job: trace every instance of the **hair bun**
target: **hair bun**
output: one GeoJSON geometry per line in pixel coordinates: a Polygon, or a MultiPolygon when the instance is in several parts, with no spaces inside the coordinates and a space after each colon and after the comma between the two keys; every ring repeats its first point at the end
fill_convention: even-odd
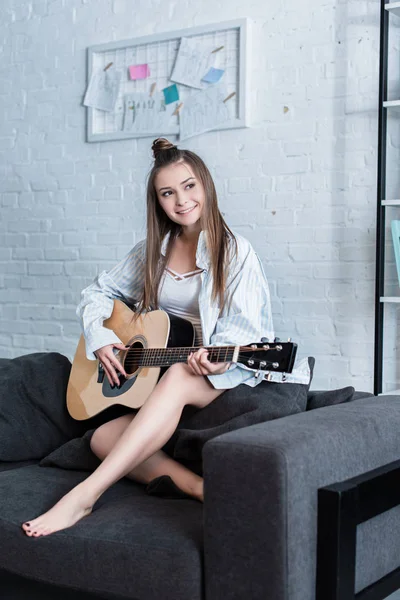
{"type": "Polygon", "coordinates": [[[153,141],[152,148],[153,155],[155,160],[156,160],[160,153],[167,150],[173,149],[177,149],[177,146],[169,141],[168,139],[164,138],[158,138],[153,141]]]}

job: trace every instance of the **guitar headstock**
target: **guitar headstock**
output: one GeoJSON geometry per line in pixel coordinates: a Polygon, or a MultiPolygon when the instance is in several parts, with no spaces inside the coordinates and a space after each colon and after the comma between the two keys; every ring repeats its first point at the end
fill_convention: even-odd
{"type": "Polygon", "coordinates": [[[297,344],[290,341],[282,343],[278,337],[272,342],[267,341],[266,338],[262,338],[262,342],[249,344],[248,346],[241,346],[237,361],[253,369],[291,373],[293,368],[297,351],[297,344]]]}

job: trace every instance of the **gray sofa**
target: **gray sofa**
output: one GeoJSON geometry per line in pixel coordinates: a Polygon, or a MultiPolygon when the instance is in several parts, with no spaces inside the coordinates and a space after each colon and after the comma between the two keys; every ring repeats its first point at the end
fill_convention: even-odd
{"type": "MultiPolygon", "coordinates": [[[[225,433],[206,442],[202,452],[204,472],[204,504],[191,499],[171,499],[148,495],[143,485],[124,478],[107,490],[95,505],[92,514],[69,529],[36,539],[28,537],[21,530],[21,523],[47,510],[63,495],[88,475],[87,470],[43,465],[43,457],[66,441],[82,436],[89,425],[81,423],[75,431],[66,433],[57,422],[60,439],[55,436],[47,448],[50,432],[58,419],[46,413],[39,431],[46,432],[39,446],[34,447],[40,434],[21,437],[32,425],[33,416],[24,421],[21,411],[31,404],[42,419],[45,410],[40,404],[40,380],[33,395],[19,389],[23,404],[14,403],[9,390],[29,383],[34,376],[21,361],[14,364],[26,374],[26,384],[16,370],[10,375],[9,363],[3,362],[0,395],[7,389],[8,400],[0,404],[0,430],[5,427],[0,449],[0,595],[3,600],[30,599],[188,600],[313,600],[316,596],[317,562],[318,490],[400,460],[400,396],[377,396],[359,391],[342,403],[299,412],[225,433]]],[[[357,553],[354,585],[357,592],[384,577],[400,564],[400,508],[394,507],[357,527],[357,553]]],[[[65,365],[59,355],[46,385],[65,390],[66,378],[65,365]]],[[[307,391],[307,402],[315,407],[325,393],[307,391]]],[[[320,537],[318,548],[320,560],[330,553],[325,541],[320,537]]],[[[321,592],[318,600],[329,600],[321,592]]],[[[352,596],[330,596],[342,600],[352,596]]]]}

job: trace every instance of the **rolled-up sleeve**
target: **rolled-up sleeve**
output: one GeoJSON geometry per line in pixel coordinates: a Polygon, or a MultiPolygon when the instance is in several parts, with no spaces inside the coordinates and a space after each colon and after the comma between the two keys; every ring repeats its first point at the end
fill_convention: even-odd
{"type": "MultiPolygon", "coordinates": [[[[210,346],[227,345],[246,345],[260,342],[263,336],[273,341],[274,335],[269,286],[260,259],[249,243],[244,259],[234,271],[227,284],[227,297],[228,301],[216,323],[215,328],[210,338],[210,346]]],[[[206,376],[216,389],[230,388],[245,382],[252,386],[257,385],[262,379],[255,376],[255,371],[239,362],[234,364],[224,373],[206,376]]]]}
{"type": "Polygon", "coordinates": [[[81,300],[76,310],[85,340],[86,348],[86,355],[89,360],[95,360],[94,351],[106,345],[121,342],[117,335],[110,329],[104,327],[103,322],[111,316],[115,298],[128,304],[135,305],[142,292],[144,284],[144,250],[145,240],[141,240],[119,263],[108,272],[103,271],[95,278],[94,282],[81,292],[81,300]]]}

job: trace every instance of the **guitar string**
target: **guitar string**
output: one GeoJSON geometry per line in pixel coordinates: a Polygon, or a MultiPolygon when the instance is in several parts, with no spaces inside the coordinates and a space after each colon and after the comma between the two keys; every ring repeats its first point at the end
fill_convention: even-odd
{"type": "MultiPolygon", "coordinates": [[[[230,351],[234,352],[236,346],[226,346],[218,347],[214,346],[210,347],[203,346],[195,347],[191,347],[165,348],[135,348],[127,351],[128,356],[139,354],[144,352],[146,353],[168,351],[166,350],[171,350],[171,352],[167,352],[168,355],[174,354],[182,352],[187,352],[195,350],[199,350],[201,348],[206,348],[208,352],[223,351],[227,352],[230,351]]],[[[263,348],[256,348],[254,349],[246,347],[240,347],[239,353],[241,351],[252,352],[277,350],[277,348],[271,348],[267,349],[263,348]]]]}
{"type": "MultiPolygon", "coordinates": [[[[181,355],[188,354],[189,352],[194,350],[194,348],[175,349],[170,352],[163,352],[167,349],[163,348],[158,348],[154,349],[143,349],[132,351],[128,351],[127,356],[129,359],[137,357],[144,355],[150,358],[150,357],[163,354],[166,357],[172,357],[176,358],[181,355]]],[[[217,353],[220,354],[225,352],[226,355],[230,353],[234,354],[234,349],[233,347],[225,349],[218,349],[214,347],[214,348],[208,350],[208,353],[213,355],[217,353]]],[[[250,353],[258,351],[258,349],[254,350],[250,350],[246,351],[250,353]]]]}
{"type": "MultiPolygon", "coordinates": [[[[162,364],[156,363],[158,364],[153,364],[145,363],[147,364],[137,363],[136,367],[141,367],[139,366],[148,367],[155,367],[172,366],[168,364],[162,364]]],[[[272,367],[274,363],[267,361],[266,360],[266,364],[262,366],[265,367],[272,367]]],[[[133,368],[136,366],[134,365],[127,365],[125,364],[126,367],[133,368]]],[[[229,361],[219,361],[222,362],[231,362],[229,361]]],[[[256,368],[259,368],[259,365],[256,365],[256,368]]]]}
{"type": "MultiPolygon", "coordinates": [[[[136,363],[141,365],[144,366],[151,366],[151,362],[146,362],[146,365],[142,365],[143,364],[138,362],[140,361],[125,361],[124,364],[129,367],[130,366],[134,365],[136,363]]],[[[230,362],[230,359],[224,358],[227,360],[219,360],[220,358],[219,356],[218,359],[214,362],[230,362]]],[[[272,364],[277,361],[275,361],[265,360],[266,365],[274,365],[272,364]]],[[[250,357],[243,355],[239,354],[238,357],[239,358],[243,360],[250,357]]],[[[159,357],[149,357],[150,359],[152,358],[158,362],[163,360],[159,357]]],[[[184,361],[174,361],[177,362],[186,362],[186,358],[184,361]]],[[[233,358],[233,354],[232,357],[230,358],[233,358]]]]}

